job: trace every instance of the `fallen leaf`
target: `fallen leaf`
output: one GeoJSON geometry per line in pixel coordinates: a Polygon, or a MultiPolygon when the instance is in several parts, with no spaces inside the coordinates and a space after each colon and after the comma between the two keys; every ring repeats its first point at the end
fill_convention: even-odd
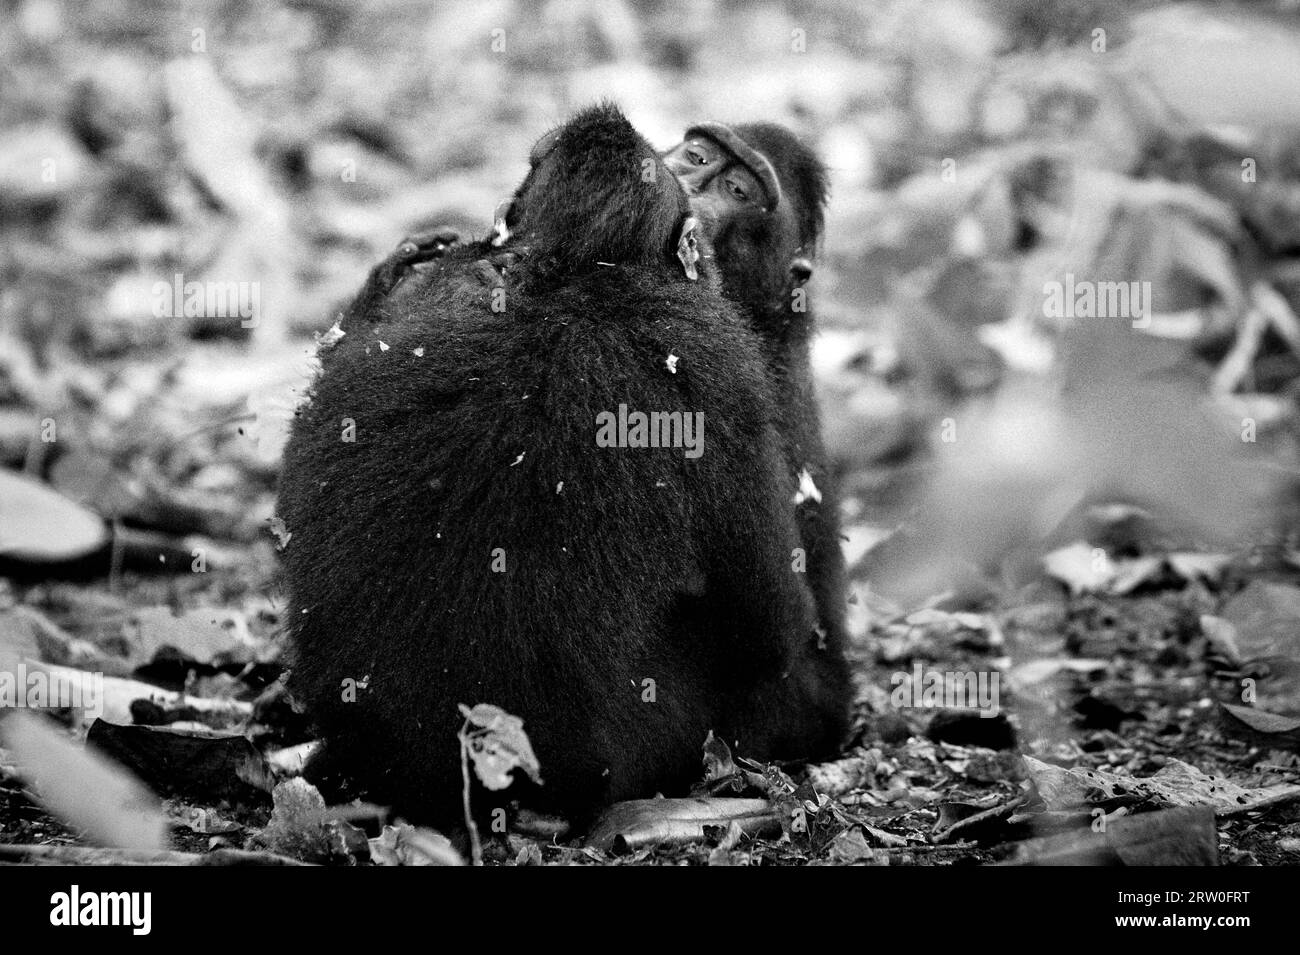
{"type": "Polygon", "coordinates": [[[160,851],[165,845],[165,819],[158,808],[156,798],[123,768],[84,747],[76,745],[39,718],[18,709],[0,721],[0,743],[11,752],[21,776],[31,783],[41,804],[71,827],[84,831],[91,840],[101,845],[146,852],[160,851]]]}
{"type": "Polygon", "coordinates": [[[99,516],[76,504],[46,485],[11,471],[0,470],[0,556],[31,562],[59,562],[85,557],[105,545],[108,539],[107,529],[99,516]]]}

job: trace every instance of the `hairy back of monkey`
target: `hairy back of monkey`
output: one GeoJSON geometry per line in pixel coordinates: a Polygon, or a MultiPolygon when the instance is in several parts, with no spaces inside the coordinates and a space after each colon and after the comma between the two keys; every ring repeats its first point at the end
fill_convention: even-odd
{"type": "Polygon", "coordinates": [[[698,774],[701,743],[712,729],[754,756],[786,758],[830,753],[846,728],[847,680],[843,662],[815,651],[813,603],[789,556],[798,543],[760,345],[740,315],[708,283],[668,279],[662,266],[619,264],[550,280],[543,265],[522,267],[501,312],[492,311],[483,284],[452,263],[401,301],[385,306],[367,334],[346,336],[328,356],[287,448],[278,509],[293,535],[284,553],[294,654],[291,689],[306,702],[332,751],[371,791],[413,817],[454,818],[461,793],[458,704],[492,703],[522,717],[542,767],[539,805],[579,816],[615,800],[682,788],[698,774]],[[703,449],[598,445],[599,422],[631,412],[703,415],[703,449]],[[365,687],[345,700],[345,680],[365,687]]]}

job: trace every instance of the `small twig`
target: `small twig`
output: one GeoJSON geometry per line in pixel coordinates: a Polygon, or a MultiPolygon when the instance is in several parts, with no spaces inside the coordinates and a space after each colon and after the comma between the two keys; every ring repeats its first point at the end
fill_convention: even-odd
{"type": "Polygon", "coordinates": [[[1021,796],[1008,802],[993,807],[965,818],[944,829],[935,832],[932,838],[935,843],[943,843],[959,831],[977,826],[990,821],[1007,817],[1027,802],[1027,797],[1021,796]]]}
{"type": "Polygon", "coordinates": [[[872,852],[883,853],[892,853],[896,854],[909,853],[924,854],[947,851],[969,850],[978,849],[978,843],[974,841],[964,842],[947,843],[939,845],[929,845],[911,844],[903,846],[881,847],[872,847],[872,852]]]}
{"type": "Polygon", "coordinates": [[[1272,286],[1264,282],[1256,282],[1252,288],[1251,295],[1259,311],[1263,313],[1269,324],[1295,353],[1300,354],[1300,321],[1290,307],[1286,299],[1272,286]]]}
{"type": "Polygon", "coordinates": [[[112,529],[110,558],[109,589],[110,593],[117,594],[120,588],[122,566],[124,553],[123,530],[120,518],[114,517],[112,521],[112,529]]]}
{"type": "Polygon", "coordinates": [[[1265,334],[1271,327],[1293,352],[1300,355],[1300,320],[1280,293],[1266,282],[1256,282],[1250,289],[1250,305],[1238,330],[1236,340],[1216,371],[1213,380],[1214,391],[1218,394],[1231,394],[1247,376],[1259,353],[1265,334]]]}
{"type": "Polygon", "coordinates": [[[483,866],[481,841],[472,815],[470,794],[471,790],[468,751],[468,739],[469,721],[467,718],[459,736],[461,755],[463,787],[462,794],[464,817],[470,840],[472,864],[476,866],[483,866]]]}
{"type": "Polygon", "coordinates": [[[28,446],[24,461],[24,473],[39,480],[44,467],[46,444],[42,439],[42,428],[36,428],[30,436],[28,446]]]}
{"type": "Polygon", "coordinates": [[[271,852],[260,852],[229,849],[221,849],[205,854],[198,854],[173,851],[147,852],[110,848],[71,846],[49,846],[0,844],[0,863],[39,865],[106,865],[147,866],[266,865],[298,866],[305,864],[291,858],[271,852]]]}
{"type": "Polygon", "coordinates": [[[1256,306],[1247,310],[1232,347],[1213,375],[1213,391],[1217,394],[1228,395],[1233,393],[1248,373],[1253,364],[1268,325],[1267,316],[1256,306]]]}
{"type": "Polygon", "coordinates": [[[1267,796],[1249,804],[1216,811],[1216,818],[1227,818],[1292,802],[1300,799],[1300,786],[1293,786],[1287,791],[1267,796]]]}

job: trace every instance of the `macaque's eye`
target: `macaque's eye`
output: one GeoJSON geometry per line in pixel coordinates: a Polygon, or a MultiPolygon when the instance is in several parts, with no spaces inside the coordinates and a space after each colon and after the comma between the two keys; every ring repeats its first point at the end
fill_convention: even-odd
{"type": "Polygon", "coordinates": [[[726,197],[737,204],[761,207],[765,194],[759,181],[749,171],[739,164],[733,164],[725,170],[722,179],[726,197]]]}
{"type": "Polygon", "coordinates": [[[713,162],[715,154],[708,143],[698,140],[690,140],[685,145],[684,152],[691,166],[706,166],[713,162]]]}

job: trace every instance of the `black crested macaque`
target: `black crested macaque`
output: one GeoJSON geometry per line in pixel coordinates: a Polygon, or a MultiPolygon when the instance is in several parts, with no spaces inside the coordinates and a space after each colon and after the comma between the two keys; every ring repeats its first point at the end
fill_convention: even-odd
{"type": "MultiPolygon", "coordinates": [[[[846,582],[842,552],[837,483],[824,447],[810,363],[810,342],[815,326],[804,287],[813,274],[813,259],[823,228],[829,177],[815,153],[784,127],[770,123],[728,124],[704,121],[687,129],[684,141],[664,155],[665,162],[685,186],[712,248],[726,297],[741,305],[761,338],[774,386],[781,444],[794,485],[792,490],[809,584],[817,601],[819,621],[828,647],[840,651],[848,645],[845,621],[846,582]]],[[[443,229],[405,239],[388,259],[376,267],[350,313],[376,314],[378,301],[415,268],[439,256],[460,237],[443,229]]],[[[495,260],[481,258],[491,252],[490,242],[478,243],[476,273],[483,284],[498,282],[495,260]]]]}
{"type": "Polygon", "coordinates": [[[420,286],[450,280],[451,276],[471,276],[488,289],[504,285],[504,272],[517,262],[522,250],[496,250],[491,239],[463,244],[459,232],[449,227],[439,227],[403,239],[392,253],[372,269],[362,287],[340,316],[339,327],[345,333],[372,330],[373,323],[392,311],[396,304],[408,297],[420,286]]]}
{"type": "Polygon", "coordinates": [[[823,646],[809,589],[790,561],[799,536],[760,339],[720,293],[708,260],[696,262],[696,223],[682,187],[615,106],[590,107],[541,140],[494,241],[498,253],[527,249],[490,290],[472,274],[483,245],[444,248],[439,272],[396,299],[381,297],[328,352],[286,449],[278,510],[292,535],[283,553],[293,654],[290,688],[307,706],[325,741],[328,772],[350,774],[368,794],[410,817],[451,824],[460,816],[459,704],[493,703],[521,717],[541,765],[543,785],[526,791],[531,805],[581,820],[611,801],[681,791],[699,775],[702,744],[710,730],[755,758],[796,759],[833,756],[847,731],[848,667],[839,648],[823,646]],[[633,420],[657,412],[657,434],[633,420]],[[487,303],[499,292],[508,304],[498,312],[487,303]]]}
{"type": "Polygon", "coordinates": [[[665,163],[684,185],[714,253],[726,297],[742,307],[761,339],[775,389],[778,431],[792,482],[801,543],[806,552],[808,583],[814,593],[827,646],[839,652],[846,648],[846,586],[836,482],[822,441],[820,419],[810,365],[810,344],[815,325],[803,285],[811,278],[816,247],[822,233],[828,188],[827,172],[815,153],[784,127],[773,123],[725,124],[707,121],[688,128],[683,142],[665,154],[665,163]]]}

